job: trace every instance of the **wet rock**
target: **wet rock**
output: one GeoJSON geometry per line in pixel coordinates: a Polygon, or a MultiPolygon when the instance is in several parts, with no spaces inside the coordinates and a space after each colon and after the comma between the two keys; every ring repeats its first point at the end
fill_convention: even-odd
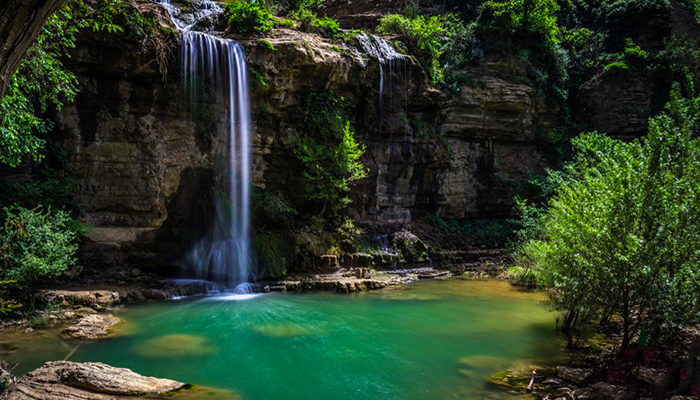
{"type": "Polygon", "coordinates": [[[665,370],[661,369],[646,368],[646,367],[641,366],[636,370],[636,375],[638,379],[649,384],[658,388],[663,387],[667,381],[668,376],[665,370]]]}
{"type": "Polygon", "coordinates": [[[381,267],[388,267],[392,268],[396,267],[399,261],[399,256],[398,254],[385,251],[381,251],[374,254],[372,262],[374,266],[381,267]]]}
{"type": "Polygon", "coordinates": [[[62,331],[61,335],[64,339],[73,340],[94,340],[106,336],[111,332],[110,328],[121,322],[120,318],[108,315],[103,315],[93,314],[84,316],[77,324],[67,327],[62,331]]]}
{"type": "Polygon", "coordinates": [[[402,231],[388,237],[395,249],[399,250],[404,262],[411,263],[423,262],[428,260],[428,247],[423,241],[414,234],[408,231],[402,231]]]}
{"type": "Polygon", "coordinates": [[[620,400],[624,398],[626,394],[626,391],[624,387],[610,384],[603,382],[598,382],[590,387],[597,396],[601,396],[606,399],[615,400],[620,400]]]}
{"type": "Polygon", "coordinates": [[[19,379],[16,385],[12,386],[5,398],[9,400],[99,400],[118,399],[136,396],[159,396],[183,388],[184,384],[176,381],[142,376],[126,368],[117,368],[99,363],[79,363],[63,361],[59,362],[48,362],[43,366],[19,379]]]}
{"type": "Polygon", "coordinates": [[[354,253],[352,254],[343,254],[341,257],[341,263],[342,267],[350,269],[355,268],[367,268],[371,266],[373,257],[366,253],[354,253]]]}
{"type": "Polygon", "coordinates": [[[94,309],[89,307],[83,307],[76,309],[76,313],[80,314],[81,316],[84,315],[96,314],[98,312],[94,309]]]}
{"type": "Polygon", "coordinates": [[[591,378],[592,374],[592,370],[587,368],[574,368],[559,366],[561,367],[557,367],[557,376],[562,379],[573,383],[580,384],[584,383],[591,378]]]}
{"type": "Polygon", "coordinates": [[[355,277],[359,279],[368,279],[371,277],[370,274],[370,269],[368,268],[356,268],[355,271],[355,277]]]}

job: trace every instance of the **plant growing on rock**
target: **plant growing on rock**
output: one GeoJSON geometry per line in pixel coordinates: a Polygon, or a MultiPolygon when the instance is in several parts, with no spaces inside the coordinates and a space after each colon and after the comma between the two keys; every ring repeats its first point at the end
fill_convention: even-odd
{"type": "Polygon", "coordinates": [[[266,33],[273,29],[274,25],[271,15],[266,6],[265,0],[230,0],[224,4],[225,12],[229,27],[233,32],[241,34],[256,33],[266,33]]]}
{"type": "Polygon", "coordinates": [[[302,131],[292,140],[292,152],[301,172],[300,180],[304,195],[304,200],[315,212],[317,216],[334,217],[351,201],[347,196],[350,182],[367,177],[367,171],[360,160],[366,148],[356,141],[347,113],[347,104],[344,98],[327,93],[311,92],[305,103],[305,115],[302,131]]]}

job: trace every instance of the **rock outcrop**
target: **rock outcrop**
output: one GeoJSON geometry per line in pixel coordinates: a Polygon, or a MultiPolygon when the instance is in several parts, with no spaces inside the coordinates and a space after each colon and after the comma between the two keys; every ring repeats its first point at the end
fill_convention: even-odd
{"type": "MultiPolygon", "coordinates": [[[[526,176],[547,166],[537,143],[537,133],[553,128],[552,113],[533,86],[510,78],[526,75],[525,67],[518,61],[487,62],[471,71],[473,85],[464,84],[458,96],[431,89],[424,71],[410,58],[390,67],[374,57],[315,34],[280,27],[261,37],[233,37],[244,45],[251,72],[251,95],[254,123],[252,179],[258,191],[285,191],[296,173],[285,156],[304,116],[303,103],[309,92],[333,90],[349,100],[357,139],[368,148],[362,162],[369,168],[369,177],[356,183],[351,190],[351,216],[365,224],[406,223],[432,213],[443,218],[504,217],[511,215],[514,195],[521,192],[526,176]],[[381,94],[379,81],[383,75],[386,79],[381,94]]],[[[66,105],[58,115],[55,134],[69,154],[69,164],[77,185],[76,197],[84,212],[84,221],[94,226],[80,257],[88,265],[140,267],[146,271],[164,267],[169,272],[197,236],[203,235],[209,222],[205,211],[213,202],[211,191],[216,157],[222,150],[226,120],[223,99],[212,98],[193,105],[184,100],[175,47],[166,77],[161,75],[156,55],[142,49],[141,42],[128,35],[89,34],[84,35],[66,66],[78,76],[81,91],[74,104],[66,105]],[[210,110],[203,118],[201,113],[191,113],[193,106],[210,110]]],[[[337,268],[334,260],[328,260],[330,270],[337,268]]]]}
{"type": "Polygon", "coordinates": [[[58,362],[48,362],[42,367],[19,378],[16,384],[11,386],[5,400],[109,400],[127,398],[140,398],[164,395],[185,387],[185,384],[176,381],[142,376],[126,368],[117,368],[99,363],[79,363],[64,361],[58,362]]]}
{"type": "Polygon", "coordinates": [[[94,314],[82,316],[78,322],[63,329],[61,335],[64,339],[73,340],[93,340],[108,336],[110,334],[113,327],[122,321],[118,318],[110,315],[94,314]]]}

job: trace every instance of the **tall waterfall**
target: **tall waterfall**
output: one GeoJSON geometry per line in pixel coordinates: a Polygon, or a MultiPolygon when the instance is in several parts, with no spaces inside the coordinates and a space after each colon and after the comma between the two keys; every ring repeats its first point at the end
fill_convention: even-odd
{"type": "Polygon", "coordinates": [[[228,138],[226,142],[228,167],[216,180],[217,184],[214,208],[215,215],[213,223],[206,235],[187,254],[185,261],[185,273],[196,278],[217,281],[236,288],[236,292],[249,292],[249,287],[246,283],[249,277],[251,261],[250,240],[250,219],[251,119],[246,64],[243,49],[237,42],[217,37],[210,34],[190,30],[198,21],[221,11],[209,1],[201,1],[202,10],[195,12],[196,19],[185,22],[173,15],[179,11],[166,0],[160,0],[178,26],[182,36],[180,52],[183,88],[191,107],[198,101],[197,94],[202,82],[211,89],[223,91],[220,95],[227,101],[228,138]]]}

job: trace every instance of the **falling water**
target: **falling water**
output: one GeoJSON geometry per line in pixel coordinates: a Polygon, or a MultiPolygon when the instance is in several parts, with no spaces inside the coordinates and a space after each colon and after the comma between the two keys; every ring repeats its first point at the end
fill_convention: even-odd
{"type": "Polygon", "coordinates": [[[379,61],[380,65],[379,100],[379,113],[381,122],[384,107],[385,85],[385,79],[388,79],[388,84],[390,100],[389,107],[389,113],[394,107],[394,97],[392,92],[394,87],[393,77],[398,75],[399,81],[395,83],[403,88],[404,95],[403,97],[405,102],[407,96],[406,87],[406,82],[408,57],[396,51],[392,45],[385,40],[374,35],[362,33],[356,36],[359,43],[365,53],[374,55],[379,61]]]}
{"type": "MultiPolygon", "coordinates": [[[[250,242],[250,176],[251,162],[250,157],[251,123],[246,64],[242,47],[235,41],[224,39],[206,33],[189,30],[200,20],[222,11],[210,1],[202,1],[202,10],[195,12],[196,19],[188,24],[173,16],[182,35],[181,48],[181,63],[185,96],[192,107],[198,99],[196,95],[202,82],[210,88],[221,90],[227,105],[228,140],[226,146],[229,150],[226,156],[228,167],[218,181],[218,193],[214,207],[214,221],[207,234],[189,252],[185,261],[186,274],[197,278],[221,282],[236,288],[235,292],[246,292],[250,290],[247,284],[251,265],[250,242]]],[[[159,0],[172,16],[178,11],[166,0],[159,0]]]]}

